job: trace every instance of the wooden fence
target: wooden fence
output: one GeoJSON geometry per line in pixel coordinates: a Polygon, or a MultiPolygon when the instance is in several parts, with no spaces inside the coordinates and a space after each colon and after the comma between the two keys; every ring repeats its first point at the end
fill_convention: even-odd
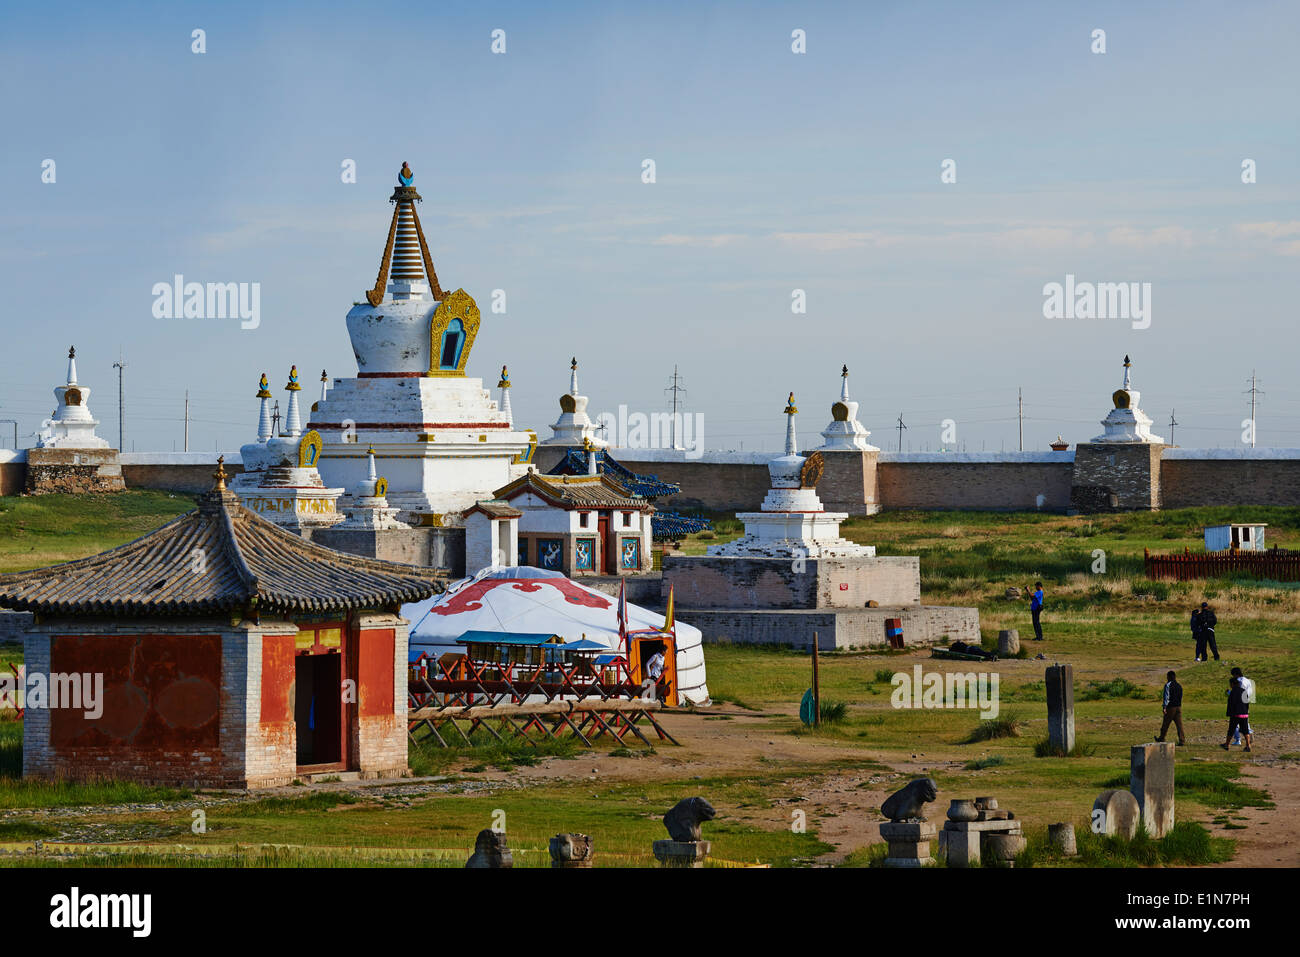
{"type": "Polygon", "coordinates": [[[1273,549],[1263,551],[1248,551],[1233,549],[1225,551],[1193,554],[1188,548],[1183,554],[1153,555],[1145,549],[1145,572],[1148,579],[1182,581],[1243,575],[1266,580],[1285,582],[1300,582],[1300,551],[1273,549]]]}

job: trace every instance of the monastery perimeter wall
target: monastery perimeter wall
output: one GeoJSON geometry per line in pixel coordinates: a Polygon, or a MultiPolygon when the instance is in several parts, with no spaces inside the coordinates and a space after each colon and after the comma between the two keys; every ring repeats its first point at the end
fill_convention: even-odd
{"type": "Polygon", "coordinates": [[[1263,505],[1300,506],[1300,449],[1206,450],[1165,448],[1160,464],[1161,507],[1166,509],[1218,505],[1263,505]]]}
{"type": "MultiPolygon", "coordinates": [[[[1132,467],[1108,476],[1109,456],[1104,447],[1086,443],[1080,460],[1075,451],[1048,452],[944,453],[904,452],[828,453],[819,492],[828,509],[862,515],[882,509],[1069,510],[1072,488],[1106,487],[1120,494],[1121,506],[1152,501],[1160,508],[1177,508],[1222,505],[1300,505],[1300,449],[1187,449],[1164,446],[1150,470],[1151,499],[1139,488],[1131,488],[1132,467]]],[[[711,453],[689,460],[682,451],[613,449],[613,457],[630,469],[681,485],[682,493],[664,502],[665,509],[705,509],[724,512],[757,510],[769,486],[766,464],[776,453],[711,453]]],[[[211,452],[136,453],[119,455],[126,488],[145,488],[194,494],[210,489],[217,456],[211,452]]],[[[21,495],[26,483],[27,450],[0,450],[0,496],[21,495]]],[[[238,452],[225,454],[225,468],[230,475],[243,471],[238,452]]],[[[1128,466],[1132,453],[1115,457],[1128,466]]]]}

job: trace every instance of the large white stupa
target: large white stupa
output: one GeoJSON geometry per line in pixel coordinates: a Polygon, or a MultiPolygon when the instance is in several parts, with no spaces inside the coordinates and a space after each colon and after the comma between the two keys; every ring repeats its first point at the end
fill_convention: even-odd
{"type": "Polygon", "coordinates": [[[57,404],[50,418],[43,421],[38,435],[37,448],[106,449],[110,447],[109,442],[97,436],[95,431],[99,421],[92,416],[87,405],[91,389],[78,383],[75,359],[75,348],[70,348],[68,356],[67,379],[66,384],[54,388],[57,404]]]}
{"type": "Polygon", "coordinates": [[[410,168],[404,163],[390,201],[395,205],[376,284],[347,314],[347,326],[358,368],[357,378],[337,379],[312,414],[309,426],[323,437],[320,471],[327,484],[351,488],[369,479],[368,447],[373,446],[375,462],[388,481],[387,499],[406,518],[427,525],[457,524],[460,512],[511,481],[523,469],[534,435],[514,429],[509,412],[498,407],[480,379],[466,377],[465,368],[482,319],[476,303],[462,288],[448,293],[440,286],[414,204],[420,201],[410,168]]]}
{"type": "Polygon", "coordinates": [[[816,451],[880,451],[867,441],[870,434],[857,419],[859,403],[849,398],[848,369],[846,364],[841,373],[842,382],[840,399],[832,405],[832,421],[821,434],[825,442],[816,451]]]}
{"type": "Polygon", "coordinates": [[[709,547],[707,555],[723,557],[805,558],[874,557],[876,548],[851,542],[840,537],[839,527],[849,514],[825,511],[815,489],[823,468],[822,455],[817,451],[806,457],[798,455],[794,417],[798,412],[791,392],[785,411],[787,422],[784,455],[771,460],[768,465],[771,484],[758,512],[738,513],[736,517],[744,523],[746,535],[729,543],[709,547]]]}
{"type": "Polygon", "coordinates": [[[1092,439],[1092,443],[1136,443],[1163,444],[1165,439],[1150,432],[1152,421],[1139,407],[1140,392],[1131,388],[1131,359],[1126,355],[1124,360],[1123,386],[1112,395],[1114,406],[1102,423],[1105,429],[1103,434],[1092,439]]]}

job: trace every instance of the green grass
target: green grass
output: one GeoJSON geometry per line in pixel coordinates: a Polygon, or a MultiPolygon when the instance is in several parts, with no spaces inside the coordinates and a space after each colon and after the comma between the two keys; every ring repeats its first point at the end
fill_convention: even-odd
{"type": "Polygon", "coordinates": [[[89,556],[136,539],[196,506],[193,496],[148,490],[129,490],[121,493],[94,495],[53,494],[19,497],[0,497],[0,573],[30,569],[89,556]]]}
{"type": "Polygon", "coordinates": [[[1153,839],[1141,828],[1131,841],[1116,835],[1098,835],[1085,827],[1075,826],[1077,857],[1066,858],[1048,842],[1045,831],[1029,833],[1026,849],[1016,860],[1017,868],[1043,866],[1123,867],[1194,866],[1231,861],[1235,844],[1231,839],[1213,837],[1201,824],[1180,820],[1164,838],[1153,839]]]}
{"type": "MultiPolygon", "coordinates": [[[[1209,808],[1238,809],[1246,807],[1271,808],[1275,807],[1266,792],[1240,782],[1241,766],[1233,762],[1205,763],[1191,765],[1180,765],[1175,776],[1175,799],[1194,799],[1209,808]]],[[[1128,788],[1130,783],[1128,775],[1117,775],[1102,782],[1101,788],[1128,788]]]]}

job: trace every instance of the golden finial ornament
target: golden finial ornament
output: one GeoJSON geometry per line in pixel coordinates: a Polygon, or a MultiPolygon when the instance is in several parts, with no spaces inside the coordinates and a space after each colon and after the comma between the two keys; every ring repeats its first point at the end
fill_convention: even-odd
{"type": "Polygon", "coordinates": [[[255,396],[260,399],[268,399],[273,397],[269,389],[269,380],[265,372],[261,374],[259,385],[259,390],[255,396]]]}
{"type": "Polygon", "coordinates": [[[225,481],[227,477],[224,467],[224,455],[219,455],[217,462],[217,469],[213,474],[215,481],[214,490],[219,491],[224,491],[226,487],[225,481]]]}
{"type": "Polygon", "coordinates": [[[787,407],[784,410],[784,414],[790,415],[791,414],[797,414],[798,410],[796,406],[793,392],[789,392],[787,407]]]}
{"type": "Polygon", "coordinates": [[[296,365],[292,365],[289,375],[289,380],[285,388],[288,391],[301,391],[301,387],[299,383],[299,376],[296,365]]]}
{"type": "Polygon", "coordinates": [[[507,366],[503,365],[501,372],[500,380],[498,383],[498,388],[510,388],[510,383],[507,366]]]}

